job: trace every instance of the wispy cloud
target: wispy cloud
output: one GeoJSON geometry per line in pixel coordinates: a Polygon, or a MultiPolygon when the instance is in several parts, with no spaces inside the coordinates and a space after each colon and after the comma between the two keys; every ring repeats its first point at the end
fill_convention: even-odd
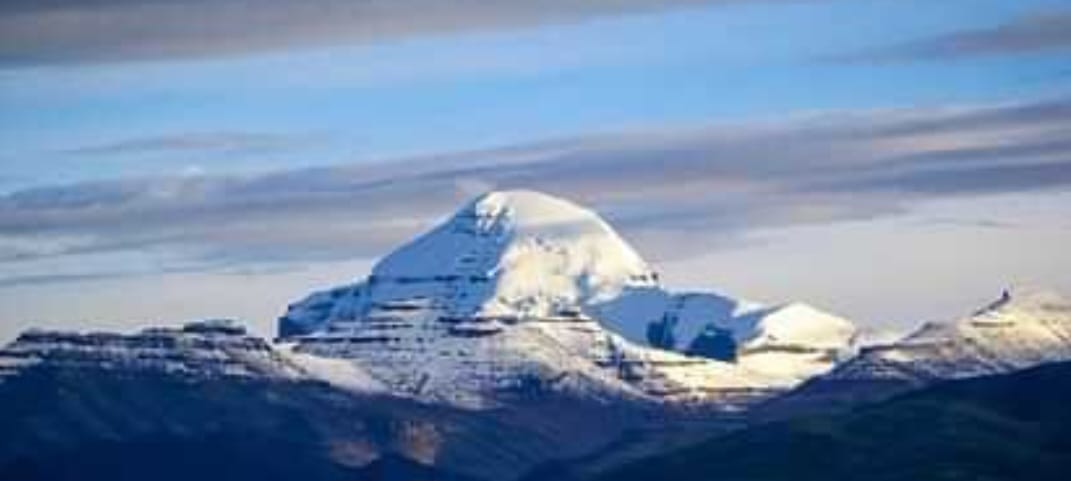
{"type": "Polygon", "coordinates": [[[846,55],[834,60],[845,62],[892,62],[916,60],[935,60],[1005,55],[1033,54],[1051,52],[1071,52],[1071,10],[1056,10],[1037,13],[1020,17],[996,26],[958,31],[943,35],[918,40],[884,48],[880,48],[846,55]]]}
{"type": "Polygon", "coordinates": [[[1067,98],[1039,102],[971,107],[828,113],[769,122],[639,131],[482,151],[448,154],[369,165],[296,170],[253,176],[206,176],[135,179],[30,189],[0,197],[0,263],[29,263],[58,256],[160,249],[175,253],[179,265],[207,269],[279,262],[375,257],[433,224],[478,191],[490,188],[535,188],[590,204],[609,217],[649,258],[670,258],[710,249],[752,229],[872,218],[907,211],[917,202],[959,196],[1071,187],[1071,109],[1067,98]]]}
{"type": "MultiPolygon", "coordinates": [[[[47,274],[49,273],[0,277],[0,288],[16,286],[29,286],[43,284],[70,283],[130,277],[137,276],[138,274],[128,272],[120,270],[114,271],[103,271],[88,273],[58,274],[47,274]]],[[[140,275],[147,275],[143,273],[140,275]]]]}
{"type": "Polygon", "coordinates": [[[0,3],[0,65],[104,62],[229,55],[287,48],[386,41],[415,36],[485,29],[495,29],[584,19],[602,15],[645,11],[694,4],[727,4],[775,0],[561,0],[539,1],[500,0],[459,2],[434,0],[355,1],[345,0],[190,0],[166,1],[98,0],[14,0],[0,3]]]}
{"type": "Polygon", "coordinates": [[[64,150],[67,154],[102,156],[129,154],[159,153],[220,152],[245,152],[256,153],[289,150],[305,145],[316,139],[310,136],[254,132],[222,131],[220,132],[197,132],[127,139],[103,144],[83,146],[64,150]]]}

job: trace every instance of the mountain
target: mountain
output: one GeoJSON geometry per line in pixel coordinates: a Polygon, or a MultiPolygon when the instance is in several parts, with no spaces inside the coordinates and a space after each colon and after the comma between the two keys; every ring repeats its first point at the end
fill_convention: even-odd
{"type": "MultiPolygon", "coordinates": [[[[950,381],[838,415],[800,418],[747,429],[677,451],[631,463],[591,479],[620,481],[663,479],[682,481],[719,479],[729,481],[822,480],[828,481],[866,479],[882,481],[933,480],[1063,480],[1071,466],[1071,384],[1071,363],[1055,363],[1009,374],[950,381]]],[[[558,475],[550,479],[569,479],[558,475]]]]}
{"type": "Polygon", "coordinates": [[[97,333],[84,334],[69,332],[33,330],[22,333],[10,344],[0,350],[0,382],[38,364],[75,369],[82,368],[102,369],[118,372],[149,372],[172,373],[194,378],[229,377],[275,377],[289,379],[301,377],[304,373],[296,364],[276,353],[268,343],[262,339],[248,335],[243,327],[230,320],[212,320],[190,323],[180,328],[149,328],[135,334],[97,333]]]}
{"type": "Polygon", "coordinates": [[[852,323],[799,304],[769,309],[712,294],[672,294],[660,286],[658,276],[620,236],[595,213],[567,201],[532,191],[490,192],[474,200],[442,224],[383,258],[364,282],[315,293],[292,305],[278,323],[280,339],[293,346],[293,351],[327,358],[351,360],[393,393],[430,401],[477,408],[493,406],[503,399],[557,392],[597,399],[709,406],[724,410],[740,408],[829,369],[850,349],[854,334],[852,323]]]}
{"type": "Polygon", "coordinates": [[[217,319],[188,323],[180,328],[151,327],[132,334],[100,332],[84,334],[73,332],[31,330],[21,334],[11,343],[0,350],[0,382],[39,364],[49,368],[97,370],[122,374],[167,374],[191,379],[234,378],[288,380],[313,380],[327,382],[356,391],[372,393],[383,389],[376,382],[352,363],[314,357],[279,349],[262,338],[248,334],[242,326],[233,320],[217,319]]]}
{"type": "Polygon", "coordinates": [[[586,307],[594,316],[605,321],[609,328],[621,333],[631,340],[662,349],[678,351],[690,355],[731,362],[750,371],[762,374],[770,381],[786,388],[817,375],[825,373],[854,353],[857,329],[853,322],[799,302],[770,307],[713,293],[699,292],[673,293],[659,286],[651,287],[628,288],[614,299],[586,307]]]}
{"type": "Polygon", "coordinates": [[[808,409],[827,410],[833,405],[846,405],[879,399],[946,379],[958,379],[1011,372],[1045,363],[1071,360],[1071,302],[1052,292],[1030,289],[1022,292],[1003,292],[999,299],[963,318],[951,322],[928,323],[896,342],[862,348],[858,354],[829,373],[809,381],[787,396],[773,401],[767,406],[772,411],[782,410],[793,413],[808,409]]]}
{"type": "Polygon", "coordinates": [[[611,405],[543,395],[537,402],[522,400],[492,410],[470,411],[387,395],[352,363],[296,353],[245,333],[234,322],[204,321],[173,329],[153,328],[129,334],[28,331],[0,351],[0,427],[0,479],[306,479],[310,480],[413,479],[410,475],[439,479],[507,480],[551,459],[578,456],[608,446],[627,432],[640,429],[679,431],[725,429],[726,422],[708,418],[675,421],[663,411],[644,410],[628,403],[611,405]]]}
{"type": "Polygon", "coordinates": [[[1011,293],[961,321],[928,325],[899,341],[854,352],[857,331],[852,322],[801,303],[765,306],[715,293],[670,291],[629,245],[595,213],[564,200],[525,190],[485,193],[429,232],[384,257],[363,282],[314,293],[288,307],[274,342],[250,334],[233,320],[196,321],[177,328],[153,327],[127,334],[29,330],[0,350],[0,479],[187,479],[197,477],[240,479],[374,479],[511,480],[539,466],[554,468],[573,458],[599,469],[684,446],[764,420],[815,410],[826,412],[945,380],[1004,372],[1071,358],[1071,305],[1054,295],[1011,293]]]}
{"type": "Polygon", "coordinates": [[[326,313],[317,306],[328,301],[332,294],[314,295],[280,321],[280,334],[310,332],[343,315],[358,315],[362,313],[339,311],[369,309],[371,303],[413,299],[421,301],[451,317],[505,320],[521,318],[544,318],[575,314],[576,307],[614,298],[626,287],[654,286],[658,276],[597,214],[564,200],[530,191],[490,192],[470,202],[449,220],[386,256],[374,267],[371,276],[346,297],[358,297],[331,304],[334,312],[326,313]]]}
{"type": "Polygon", "coordinates": [[[203,436],[162,435],[139,437],[122,441],[100,441],[82,444],[67,451],[50,452],[48,459],[25,457],[0,468],[0,478],[23,481],[134,481],[149,478],[159,481],[187,481],[191,479],[223,479],[235,481],[286,481],[296,479],[324,481],[474,481],[474,479],[447,472],[401,457],[389,455],[377,459],[362,467],[351,467],[334,462],[323,453],[283,437],[267,438],[214,434],[203,436]]]}

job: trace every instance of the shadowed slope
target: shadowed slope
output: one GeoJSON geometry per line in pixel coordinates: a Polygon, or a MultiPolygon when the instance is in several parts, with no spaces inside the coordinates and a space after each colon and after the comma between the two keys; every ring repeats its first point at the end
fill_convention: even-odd
{"type": "Polygon", "coordinates": [[[663,479],[680,481],[719,480],[847,480],[860,479],[897,481],[934,479],[1007,480],[1063,480],[1071,466],[1071,397],[1071,362],[1047,365],[1012,374],[949,382],[836,416],[802,418],[765,425],[668,454],[634,463],[598,478],[617,481],[663,479]]]}

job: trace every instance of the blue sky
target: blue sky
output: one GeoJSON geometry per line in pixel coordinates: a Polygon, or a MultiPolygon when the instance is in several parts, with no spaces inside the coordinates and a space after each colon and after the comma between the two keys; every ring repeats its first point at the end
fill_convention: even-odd
{"type": "MultiPolygon", "coordinates": [[[[224,288],[254,278],[277,298],[270,310],[246,299],[218,312],[263,322],[304,289],[348,277],[334,269],[342,260],[364,266],[387,248],[421,229],[480,186],[517,186],[549,190],[595,205],[655,259],[674,249],[658,236],[687,230],[722,256],[763,262],[753,242],[773,230],[819,227],[832,236],[861,222],[888,223],[948,209],[973,222],[991,215],[986,200],[1011,195],[1047,214],[1035,224],[1047,226],[1063,217],[1071,147],[1059,143],[1071,130],[1066,112],[1071,80],[1071,3],[1066,0],[888,0],[734,1],[506,2],[448,4],[411,0],[377,11],[318,17],[289,0],[274,0],[266,7],[240,0],[211,3],[188,0],[189,19],[129,3],[63,1],[60,14],[92,19],[63,24],[53,9],[12,1],[0,28],[0,249],[7,276],[0,280],[0,311],[12,331],[34,318],[66,326],[83,320],[178,315],[165,294],[135,311],[87,298],[67,310],[35,305],[57,289],[121,292],[130,276],[167,285],[178,275],[209,276],[224,288]],[[277,228],[335,229],[346,217],[313,199],[327,183],[345,201],[404,203],[405,228],[342,236],[344,246],[317,237],[248,244],[253,232],[277,228]],[[251,219],[233,200],[267,185],[297,199],[284,206],[291,223],[272,219],[212,240],[162,231],[159,225],[251,219]],[[663,192],[647,207],[622,196],[631,186],[597,178],[618,175],[617,165],[635,172],[619,176],[641,184],[644,174],[674,178],[673,168],[703,170],[701,194],[682,200],[663,192]],[[402,191],[368,193],[358,179],[371,178],[407,185],[404,172],[411,166],[450,180],[436,203],[408,199],[402,191]],[[884,128],[926,125],[927,119],[965,126],[942,136],[891,138],[869,135],[884,128]],[[512,164],[515,157],[545,160],[540,174],[472,169],[512,164]],[[967,174],[936,170],[956,148],[979,166],[967,174]],[[589,181],[571,190],[554,187],[579,165],[599,165],[606,170],[578,176],[589,181]],[[703,227],[668,221],[699,211],[703,227]],[[755,221],[745,223],[714,212],[752,212],[755,221]],[[926,160],[891,169],[888,160],[901,157],[926,160]],[[977,129],[974,118],[998,118],[1000,125],[977,129]],[[100,220],[112,201],[125,211],[100,220]],[[829,143],[799,140],[815,132],[829,143]],[[870,143],[843,141],[865,132],[870,143]],[[778,178],[777,196],[765,182],[778,178]],[[690,160],[666,157],[685,150],[690,160]]],[[[738,288],[765,301],[801,294],[881,324],[903,323],[905,318],[953,315],[957,304],[988,295],[968,268],[943,297],[914,310],[848,290],[849,274],[795,294],[785,282],[752,278],[790,262],[770,260],[771,268],[739,269],[703,280],[680,268],[677,277],[696,287],[738,288]]],[[[1034,283],[1071,287],[1063,274],[1027,270],[1013,276],[1034,283]]],[[[1039,231],[1020,226],[1001,246],[1034,242],[1039,231]]],[[[929,231],[904,227],[894,231],[906,239],[929,231]]],[[[1070,237],[1044,229],[1045,243],[1070,237]]],[[[884,280],[893,291],[912,276],[884,280]]],[[[815,256],[835,263],[835,249],[815,256]]],[[[696,258],[712,256],[698,248],[687,251],[696,258]]],[[[977,234],[962,225],[964,239],[977,234]]],[[[1067,260],[1054,249],[1049,259],[1067,260]]]]}
{"type": "Polygon", "coordinates": [[[435,36],[430,34],[371,45],[331,45],[319,48],[285,49],[209,58],[21,67],[0,72],[1,125],[6,190],[28,185],[139,174],[173,174],[194,168],[220,173],[403,157],[409,154],[471,149],[656,124],[730,121],[812,110],[849,109],[972,102],[1052,94],[1067,91],[1067,52],[977,58],[841,63],[830,59],[973,28],[994,27],[1024,16],[1067,7],[1067,1],[870,1],[760,2],[734,6],[692,6],[645,14],[602,16],[573,23],[435,36]],[[69,151],[138,138],[213,133],[252,132],[295,137],[294,148],[228,152],[137,152],[86,159],[69,151]]]}

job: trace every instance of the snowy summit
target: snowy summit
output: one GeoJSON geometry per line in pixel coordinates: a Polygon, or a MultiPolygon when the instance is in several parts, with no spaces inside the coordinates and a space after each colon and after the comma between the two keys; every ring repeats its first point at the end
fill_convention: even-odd
{"type": "Polygon", "coordinates": [[[551,316],[574,307],[611,299],[627,287],[651,286],[656,283],[655,274],[632,248],[623,241],[612,228],[595,213],[567,201],[537,192],[519,190],[487,193],[472,201],[448,221],[384,258],[375,268],[370,281],[376,282],[416,284],[446,279],[454,281],[455,290],[449,294],[452,313],[459,316],[477,315],[530,317],[551,316]]]}
{"type": "Polygon", "coordinates": [[[296,343],[295,352],[352,360],[395,392],[459,403],[482,403],[485,398],[534,384],[540,388],[652,399],[723,399],[726,392],[778,390],[830,369],[851,347],[856,329],[850,322],[800,304],[769,308],[710,293],[673,294],[662,287],[654,270],[596,213],[563,199],[532,191],[489,192],[471,201],[448,220],[383,258],[364,282],[316,293],[293,305],[280,320],[279,337],[296,343]]]}

